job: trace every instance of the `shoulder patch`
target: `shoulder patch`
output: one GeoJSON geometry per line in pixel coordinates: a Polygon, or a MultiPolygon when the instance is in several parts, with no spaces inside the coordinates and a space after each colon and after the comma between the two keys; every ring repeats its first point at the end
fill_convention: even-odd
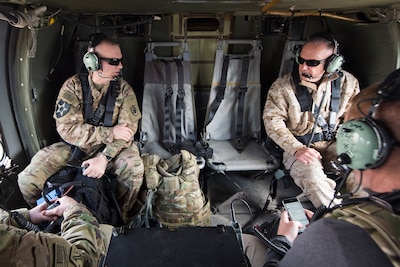
{"type": "Polygon", "coordinates": [[[75,95],[67,91],[60,97],[63,99],[67,102],[72,103],[75,101],[76,101],[76,99],[75,95]]]}
{"type": "Polygon", "coordinates": [[[59,118],[60,118],[67,114],[70,109],[70,107],[72,106],[63,100],[61,98],[57,104],[56,112],[56,117],[59,118]]]}
{"type": "Polygon", "coordinates": [[[136,98],[134,95],[130,95],[125,99],[126,103],[126,106],[129,107],[129,108],[131,112],[134,116],[138,116],[140,113],[140,112],[136,98]]]}

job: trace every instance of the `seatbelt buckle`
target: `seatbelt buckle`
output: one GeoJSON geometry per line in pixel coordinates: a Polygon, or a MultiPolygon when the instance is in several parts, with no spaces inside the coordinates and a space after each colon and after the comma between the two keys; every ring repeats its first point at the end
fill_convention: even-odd
{"type": "Polygon", "coordinates": [[[173,95],[173,90],[171,86],[167,86],[165,95],[168,97],[173,95]]]}
{"type": "Polygon", "coordinates": [[[334,140],[334,138],[335,136],[333,132],[329,131],[323,131],[324,140],[326,141],[330,141],[334,140]]]}
{"type": "Polygon", "coordinates": [[[243,142],[241,138],[237,138],[236,140],[235,138],[236,147],[239,153],[242,152],[243,148],[243,142]]]}
{"type": "Polygon", "coordinates": [[[248,88],[246,84],[245,86],[240,85],[239,88],[240,93],[246,93],[248,88]]]}

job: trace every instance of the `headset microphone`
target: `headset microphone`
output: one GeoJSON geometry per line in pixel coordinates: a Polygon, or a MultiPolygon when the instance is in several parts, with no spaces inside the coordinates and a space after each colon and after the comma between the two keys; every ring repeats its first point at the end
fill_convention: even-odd
{"type": "Polygon", "coordinates": [[[99,77],[103,78],[107,78],[114,79],[114,77],[106,76],[101,73],[103,72],[98,72],[100,71],[97,72],[99,77]]]}

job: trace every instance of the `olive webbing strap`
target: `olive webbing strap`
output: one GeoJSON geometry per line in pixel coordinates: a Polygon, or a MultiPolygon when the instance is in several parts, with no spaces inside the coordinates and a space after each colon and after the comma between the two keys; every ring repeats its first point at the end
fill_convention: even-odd
{"type": "Polygon", "coordinates": [[[185,95],[184,88],[184,79],[183,68],[181,60],[175,58],[175,62],[177,66],[178,82],[178,89],[176,103],[176,123],[175,121],[176,142],[179,146],[182,141],[182,135],[181,131],[182,125],[182,121],[184,114],[185,105],[184,104],[184,99],[185,95]]]}
{"type": "Polygon", "coordinates": [[[166,84],[166,88],[164,106],[164,125],[163,140],[163,144],[167,145],[169,142],[170,122],[170,115],[172,103],[172,99],[173,91],[171,81],[171,67],[169,63],[165,60],[161,60],[165,65],[166,84]]]}
{"type": "MultiPolygon", "coordinates": [[[[339,108],[340,104],[340,85],[343,74],[342,72],[338,72],[339,77],[331,82],[331,99],[330,104],[329,125],[320,113],[320,107],[315,106],[313,115],[316,119],[318,124],[322,129],[325,134],[332,136],[334,130],[336,126],[336,121],[339,108]]],[[[300,85],[300,80],[298,71],[295,66],[299,65],[295,64],[292,74],[293,81],[296,86],[296,97],[300,105],[302,113],[303,112],[312,110],[313,101],[311,95],[306,86],[300,85]]]]}
{"type": "Polygon", "coordinates": [[[298,69],[298,64],[294,64],[292,74],[293,81],[296,87],[296,97],[300,105],[301,111],[301,112],[310,111],[312,110],[312,106],[313,102],[311,95],[308,91],[307,87],[300,85],[300,79],[298,69]]]}
{"type": "Polygon", "coordinates": [[[236,138],[235,140],[236,144],[236,148],[239,152],[242,151],[243,147],[242,138],[243,140],[243,122],[244,110],[245,98],[248,87],[247,84],[247,80],[249,68],[249,57],[245,57],[242,61],[242,69],[241,73],[239,89],[238,98],[237,122],[236,125],[236,138]]]}
{"type": "Polygon", "coordinates": [[[335,79],[331,84],[332,84],[332,89],[331,96],[330,109],[329,128],[333,131],[336,125],[336,120],[339,109],[340,103],[340,85],[343,74],[342,72],[339,72],[339,78],[335,79]]]}
{"type": "Polygon", "coordinates": [[[216,97],[211,104],[207,120],[207,125],[212,120],[215,115],[216,111],[217,111],[220,104],[224,97],[225,89],[226,89],[227,73],[229,65],[229,60],[230,60],[229,56],[225,56],[223,62],[221,76],[220,82],[218,86],[217,93],[216,97]]]}
{"type": "Polygon", "coordinates": [[[106,94],[104,94],[98,107],[94,113],[93,108],[93,99],[90,88],[87,73],[80,73],[78,76],[81,82],[83,94],[84,110],[83,110],[85,122],[96,126],[102,123],[102,121],[105,126],[109,127],[113,126],[112,121],[115,103],[116,98],[119,86],[119,80],[114,80],[110,81],[110,84],[106,94]]]}
{"type": "Polygon", "coordinates": [[[84,116],[85,122],[89,122],[93,116],[93,100],[90,89],[88,79],[88,74],[86,73],[80,73],[78,76],[81,82],[82,89],[83,93],[84,111],[84,116]]]}
{"type": "MultiPolygon", "coordinates": [[[[119,81],[115,80],[111,80],[110,83],[106,96],[107,101],[106,104],[105,112],[104,117],[104,126],[109,127],[113,126],[112,120],[113,116],[116,98],[119,87],[119,81]]],[[[102,102],[103,104],[103,100],[102,98],[102,102]]]]}

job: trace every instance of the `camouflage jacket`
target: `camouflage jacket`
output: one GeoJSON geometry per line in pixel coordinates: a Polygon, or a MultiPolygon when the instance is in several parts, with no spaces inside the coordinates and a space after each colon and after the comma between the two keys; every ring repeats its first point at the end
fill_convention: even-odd
{"type": "MultiPolygon", "coordinates": [[[[51,267],[56,266],[98,266],[99,261],[101,256],[105,255],[105,244],[97,221],[82,204],[77,204],[66,209],[64,213],[64,220],[61,227],[61,236],[55,234],[45,233],[41,232],[37,233],[18,228],[16,222],[10,218],[9,213],[0,209],[0,218],[1,222],[0,227],[0,261],[2,266],[17,266],[21,267],[30,266],[47,266],[51,267]]],[[[19,209],[18,212],[29,220],[29,213],[27,209],[19,209]]]]}
{"type": "MultiPolygon", "coordinates": [[[[296,96],[296,88],[291,73],[277,79],[272,85],[268,92],[267,98],[263,113],[263,120],[268,136],[273,140],[285,151],[293,155],[300,148],[305,146],[294,137],[301,136],[311,133],[314,125],[314,119],[312,111],[301,112],[300,105],[296,96]]],[[[306,86],[311,94],[314,105],[320,105],[324,91],[328,90],[320,108],[320,113],[327,122],[329,121],[331,94],[331,81],[338,78],[338,74],[334,74],[329,78],[324,78],[319,86],[313,83],[303,81],[299,84],[306,86]]],[[[336,127],[343,118],[344,112],[348,109],[350,101],[359,91],[359,82],[353,75],[343,70],[343,76],[341,79],[341,92],[339,109],[336,120],[336,127]]],[[[323,131],[319,126],[316,130],[317,133],[323,131]]]]}
{"type": "MultiPolygon", "coordinates": [[[[103,153],[113,158],[124,148],[128,147],[132,144],[119,140],[114,140],[111,127],[99,126],[94,126],[85,122],[84,117],[84,103],[82,86],[77,74],[66,80],[61,89],[57,98],[54,116],[56,122],[57,130],[63,140],[70,144],[77,146],[84,152],[89,155],[98,150],[102,145],[106,145],[103,153]]],[[[113,125],[127,123],[130,128],[136,133],[138,126],[138,122],[141,116],[135,93],[129,84],[124,79],[119,79],[120,83],[118,94],[116,98],[112,121],[113,125]]],[[[96,110],[103,96],[108,91],[109,83],[101,87],[94,85],[89,74],[89,85],[91,89],[93,100],[93,110],[96,110]]]]}

